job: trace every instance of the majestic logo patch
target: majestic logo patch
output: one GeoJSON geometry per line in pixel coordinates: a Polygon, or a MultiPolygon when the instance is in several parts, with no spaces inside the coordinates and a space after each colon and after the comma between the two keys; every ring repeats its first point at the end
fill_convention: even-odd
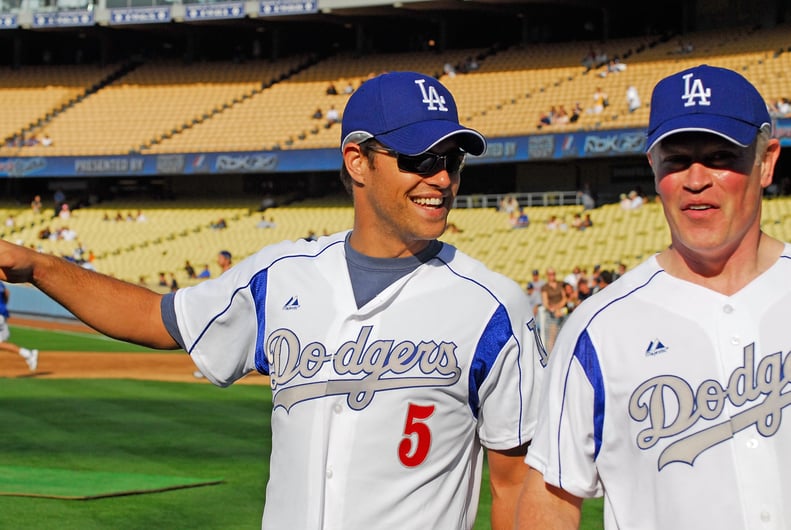
{"type": "Polygon", "coordinates": [[[711,88],[704,88],[703,83],[701,79],[692,79],[694,74],[690,73],[682,77],[685,81],[685,92],[681,97],[685,102],[684,106],[689,107],[697,105],[706,106],[710,106],[711,88]]]}
{"type": "Polygon", "coordinates": [[[659,339],[655,339],[650,342],[645,352],[646,356],[652,356],[666,352],[668,349],[659,339]]]}
{"type": "Polygon", "coordinates": [[[294,310],[299,309],[300,305],[299,306],[298,296],[295,295],[290,298],[289,299],[283,306],[283,310],[294,310]]]}
{"type": "Polygon", "coordinates": [[[422,94],[422,101],[427,104],[427,110],[436,110],[447,113],[448,109],[445,105],[445,100],[444,96],[440,96],[435,87],[431,86],[426,87],[424,78],[419,80],[415,80],[415,84],[419,86],[422,94]]]}

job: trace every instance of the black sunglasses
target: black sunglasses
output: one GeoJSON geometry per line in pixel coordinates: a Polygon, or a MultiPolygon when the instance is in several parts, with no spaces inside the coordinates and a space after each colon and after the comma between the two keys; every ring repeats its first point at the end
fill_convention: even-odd
{"type": "Polygon", "coordinates": [[[366,144],[366,147],[372,151],[388,155],[396,158],[398,167],[400,171],[416,174],[420,176],[431,176],[437,173],[444,168],[451,174],[460,172],[463,167],[465,161],[466,153],[459,150],[447,154],[441,155],[429,152],[417,155],[405,155],[384,147],[366,144]]]}

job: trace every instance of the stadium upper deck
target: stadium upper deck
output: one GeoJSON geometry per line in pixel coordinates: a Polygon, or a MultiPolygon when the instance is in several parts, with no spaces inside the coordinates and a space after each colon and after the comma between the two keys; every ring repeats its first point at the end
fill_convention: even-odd
{"type": "Polygon", "coordinates": [[[374,71],[409,68],[440,76],[457,97],[464,122],[483,131],[492,140],[487,157],[471,161],[466,174],[483,177],[472,192],[575,190],[586,181],[599,189],[630,186],[647,177],[640,145],[652,83],[669,71],[701,62],[730,66],[743,72],[764,91],[770,103],[789,94],[789,27],[781,23],[789,9],[782,1],[766,0],[772,9],[731,9],[748,2],[711,0],[696,13],[695,2],[671,0],[636,14],[627,0],[593,2],[509,0],[388,2],[332,0],[296,3],[312,6],[310,14],[269,16],[260,11],[268,6],[295,4],[295,0],[244,2],[242,12],[225,11],[226,3],[167,2],[55,0],[46,4],[15,0],[4,3],[1,28],[0,49],[0,116],[0,175],[19,177],[105,177],[178,180],[173,176],[190,177],[183,191],[204,187],[202,177],[220,175],[238,192],[257,189],[247,177],[302,172],[306,180],[337,171],[338,130],[310,117],[316,109],[343,108],[346,95],[326,96],[326,84],[357,84],[374,71]],[[555,106],[591,108],[591,94],[599,86],[609,94],[610,106],[600,114],[583,112],[576,123],[536,127],[540,114],[555,106]],[[622,58],[626,71],[599,78],[600,68],[586,69],[581,60],[592,49],[622,58]],[[470,57],[476,58],[477,70],[453,77],[442,73],[446,64],[461,65],[470,57]],[[632,84],[638,88],[643,104],[633,113],[626,108],[625,89],[632,84]],[[162,7],[168,8],[161,22],[131,16],[160,13],[162,7]],[[692,53],[677,54],[681,41],[695,43],[692,53]],[[594,167],[586,162],[597,157],[610,157],[604,164],[594,167]],[[75,15],[85,6],[90,13],[84,20],[75,15]],[[117,9],[130,18],[107,18],[117,9]],[[715,29],[689,30],[711,24],[715,29]]]}

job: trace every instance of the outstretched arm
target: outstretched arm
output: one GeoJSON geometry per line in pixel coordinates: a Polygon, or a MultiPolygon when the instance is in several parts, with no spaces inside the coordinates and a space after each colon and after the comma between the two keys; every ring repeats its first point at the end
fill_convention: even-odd
{"type": "Polygon", "coordinates": [[[518,499],[528,468],[524,461],[528,443],[517,448],[505,451],[487,450],[492,495],[491,526],[492,530],[511,530],[514,524],[518,499]]]}
{"type": "Polygon", "coordinates": [[[0,279],[13,283],[31,283],[72,312],[76,317],[103,334],[125,341],[161,349],[175,349],[179,347],[166,329],[161,318],[160,302],[162,295],[140,286],[125,282],[81,267],[56,256],[39,253],[30,249],[0,240],[0,279]]]}
{"type": "Polygon", "coordinates": [[[545,483],[542,474],[534,469],[529,468],[519,500],[517,511],[516,530],[532,530],[536,529],[549,530],[574,530],[579,528],[581,513],[582,499],[554,486],[545,483]]]}

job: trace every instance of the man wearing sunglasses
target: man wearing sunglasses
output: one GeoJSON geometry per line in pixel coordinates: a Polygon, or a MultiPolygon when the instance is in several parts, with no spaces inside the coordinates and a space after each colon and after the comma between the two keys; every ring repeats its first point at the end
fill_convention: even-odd
{"type": "Polygon", "coordinates": [[[486,142],[480,133],[460,126],[453,96],[436,79],[416,73],[402,72],[381,75],[366,82],[352,94],[342,117],[342,179],[354,200],[353,229],[314,240],[287,241],[264,248],[216,278],[164,295],[78,267],[57,258],[0,241],[0,280],[31,282],[99,331],[117,338],[154,347],[187,350],[200,372],[217,386],[227,386],[254,370],[270,376],[273,406],[271,460],[262,527],[276,529],[372,528],[471,529],[477,514],[484,446],[487,450],[492,492],[492,528],[512,528],[516,501],[527,468],[522,461],[535,424],[538,381],[546,355],[534,339],[535,327],[529,301],[517,284],[439,240],[459,186],[460,173],[466,154],[482,155],[486,142]]]}

